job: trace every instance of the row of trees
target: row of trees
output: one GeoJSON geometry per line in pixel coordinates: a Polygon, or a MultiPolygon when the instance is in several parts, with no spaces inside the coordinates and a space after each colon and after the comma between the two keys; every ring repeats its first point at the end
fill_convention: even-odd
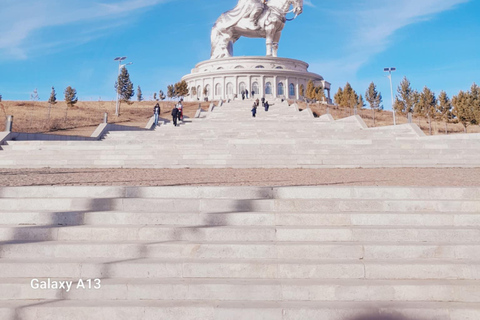
{"type": "MultiPolygon", "coordinates": [[[[445,130],[448,134],[447,124],[459,122],[463,124],[466,133],[468,126],[480,124],[480,87],[474,83],[468,92],[460,91],[459,94],[450,99],[445,91],[441,91],[438,96],[429,88],[426,85],[420,92],[412,88],[410,81],[405,77],[398,86],[394,104],[394,108],[395,112],[407,115],[409,112],[418,117],[423,117],[427,119],[430,135],[432,132],[432,121],[443,121],[445,124],[445,130]]],[[[356,108],[363,108],[365,105],[362,95],[358,95],[348,82],[344,88],[340,88],[334,97],[336,105],[346,107],[351,109],[356,108]]],[[[372,82],[366,91],[365,98],[373,112],[373,120],[375,126],[375,112],[383,110],[382,101],[382,95],[377,89],[376,85],[372,82]]]]}
{"type": "Polygon", "coordinates": [[[350,111],[356,108],[360,109],[366,106],[362,95],[357,93],[348,82],[347,82],[343,89],[339,88],[337,92],[334,96],[334,100],[336,105],[346,107],[350,109],[350,111]]]}
{"type": "Polygon", "coordinates": [[[469,91],[460,91],[459,94],[450,99],[445,91],[441,91],[438,96],[429,88],[426,85],[421,92],[412,89],[410,81],[405,77],[398,87],[394,105],[395,111],[405,114],[412,113],[415,115],[424,117],[428,120],[430,134],[432,130],[432,121],[436,120],[445,122],[445,129],[447,132],[447,124],[451,122],[460,122],[464,127],[466,133],[468,126],[480,124],[480,87],[474,83],[469,91]]]}

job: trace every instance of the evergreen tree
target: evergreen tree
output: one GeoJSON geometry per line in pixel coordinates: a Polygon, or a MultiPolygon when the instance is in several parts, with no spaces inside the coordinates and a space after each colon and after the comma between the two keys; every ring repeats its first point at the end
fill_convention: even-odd
{"type": "Polygon", "coordinates": [[[348,107],[350,110],[350,115],[352,110],[355,106],[357,106],[359,98],[357,94],[353,89],[349,83],[347,82],[343,90],[343,94],[342,101],[345,107],[348,107]]]}
{"type": "Polygon", "coordinates": [[[163,91],[161,89],[159,92],[159,99],[162,101],[166,99],[166,97],[163,91]]]}
{"type": "Polygon", "coordinates": [[[357,102],[356,107],[360,109],[363,109],[366,105],[365,103],[362,95],[359,95],[358,98],[357,102]]]}
{"type": "Polygon", "coordinates": [[[429,125],[429,134],[432,135],[432,128],[431,123],[433,119],[435,119],[436,110],[437,102],[435,95],[426,85],[423,91],[420,95],[417,105],[417,113],[427,117],[429,125]]]}
{"type": "Polygon", "coordinates": [[[68,108],[71,107],[72,107],[78,102],[77,93],[76,89],[75,89],[70,86],[69,86],[65,89],[64,94],[64,99],[66,103],[65,121],[67,120],[68,108]]]}
{"type": "Polygon", "coordinates": [[[418,94],[416,94],[416,91],[411,88],[411,83],[405,76],[400,84],[397,89],[397,94],[396,99],[394,105],[394,110],[401,113],[406,114],[413,111],[415,105],[418,99],[418,94]]]}
{"type": "Polygon", "coordinates": [[[2,95],[0,95],[0,102],[2,102],[2,95]]]}
{"type": "Polygon", "coordinates": [[[480,123],[480,98],[480,88],[474,83],[472,86],[470,91],[466,92],[460,91],[460,93],[452,98],[453,109],[453,113],[459,122],[463,124],[466,132],[469,125],[475,125],[480,123]]]}
{"type": "Polygon", "coordinates": [[[47,117],[47,121],[49,121],[51,112],[51,107],[57,103],[56,93],[54,87],[52,87],[52,90],[48,101],[49,105],[48,113],[47,117]]]}
{"type": "Polygon", "coordinates": [[[315,100],[320,101],[324,101],[325,99],[325,95],[323,86],[319,86],[315,87],[315,100]]]}
{"type": "Polygon", "coordinates": [[[480,124],[480,87],[474,83],[473,84],[470,90],[470,102],[472,106],[476,124],[480,124]]]}
{"type": "Polygon", "coordinates": [[[144,100],[143,95],[141,89],[141,87],[139,86],[137,86],[137,101],[140,102],[144,100]]]}
{"type": "Polygon", "coordinates": [[[305,88],[303,84],[301,84],[299,88],[299,91],[301,92],[299,92],[301,97],[305,97],[305,88]]]}
{"type": "Polygon", "coordinates": [[[182,80],[174,85],[175,97],[182,98],[188,95],[189,91],[187,82],[184,80],[182,80]]]}
{"type": "Polygon", "coordinates": [[[116,83],[115,84],[115,88],[118,94],[120,102],[129,102],[132,97],[133,97],[135,93],[133,88],[133,84],[130,79],[130,77],[128,71],[126,67],[122,67],[120,74],[116,83]]]}
{"type": "Polygon", "coordinates": [[[307,84],[306,94],[306,98],[310,100],[314,100],[316,95],[315,90],[314,82],[311,80],[309,80],[307,84]]]}
{"type": "Polygon", "coordinates": [[[343,90],[340,86],[337,92],[334,96],[334,100],[335,104],[339,106],[343,106],[343,90]]]}
{"type": "Polygon", "coordinates": [[[168,85],[167,88],[167,97],[171,99],[174,99],[176,97],[175,86],[173,85],[168,85]]]}
{"type": "Polygon", "coordinates": [[[437,113],[437,117],[443,121],[444,121],[445,125],[445,133],[448,134],[448,129],[447,125],[453,118],[452,108],[452,104],[450,99],[446,93],[445,91],[441,91],[440,95],[438,96],[437,103],[436,111],[437,113]]]}
{"type": "Polygon", "coordinates": [[[372,82],[367,90],[365,94],[365,97],[371,108],[373,112],[373,117],[374,125],[375,127],[375,112],[376,110],[380,110],[382,101],[382,97],[381,93],[377,91],[376,85],[372,82]]]}
{"type": "Polygon", "coordinates": [[[157,97],[157,93],[155,92],[153,95],[153,100],[158,101],[157,97]]]}

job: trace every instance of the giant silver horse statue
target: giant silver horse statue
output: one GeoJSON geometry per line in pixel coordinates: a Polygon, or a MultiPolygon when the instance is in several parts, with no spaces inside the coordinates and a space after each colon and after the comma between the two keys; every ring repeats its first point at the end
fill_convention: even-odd
{"type": "Polygon", "coordinates": [[[237,6],[233,9],[222,14],[213,27],[211,37],[211,59],[217,59],[233,56],[233,45],[241,36],[252,38],[265,38],[266,42],[267,56],[277,57],[278,46],[282,31],[287,20],[287,14],[292,12],[296,15],[292,20],[302,13],[303,9],[303,0],[239,0],[237,6]],[[293,10],[289,11],[292,6],[293,10]]]}

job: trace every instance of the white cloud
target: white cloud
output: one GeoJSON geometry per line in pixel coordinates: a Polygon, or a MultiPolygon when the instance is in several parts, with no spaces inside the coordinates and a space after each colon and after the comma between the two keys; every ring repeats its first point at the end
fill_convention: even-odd
{"type": "Polygon", "coordinates": [[[89,0],[45,0],[41,1],[35,0],[3,0],[2,9],[0,12],[0,30],[2,30],[0,37],[0,52],[17,59],[25,59],[28,54],[28,40],[32,33],[47,27],[53,27],[88,21],[110,19],[139,9],[153,6],[162,3],[169,1],[167,0],[137,0],[111,1],[107,3],[96,2],[89,0]]]}
{"type": "Polygon", "coordinates": [[[342,8],[342,12],[332,13],[344,17],[347,41],[343,49],[344,54],[340,54],[338,58],[328,61],[321,61],[312,63],[313,68],[325,74],[333,75],[337,79],[347,79],[354,81],[357,71],[373,57],[387,49],[390,45],[389,38],[397,31],[409,25],[430,19],[439,13],[450,10],[461,4],[466,3],[472,0],[400,0],[396,1],[374,0],[362,0],[351,6],[342,8]]]}

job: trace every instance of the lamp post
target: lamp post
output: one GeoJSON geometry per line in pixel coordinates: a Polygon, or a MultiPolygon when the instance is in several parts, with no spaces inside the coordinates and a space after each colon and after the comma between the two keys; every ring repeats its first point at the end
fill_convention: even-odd
{"type": "Polygon", "coordinates": [[[391,94],[391,98],[393,115],[394,125],[396,125],[396,113],[394,107],[393,87],[392,82],[392,72],[396,71],[396,68],[394,67],[390,68],[384,68],[384,72],[389,72],[388,77],[390,81],[391,94]]]}
{"type": "MultiPolygon", "coordinates": [[[[113,60],[119,62],[118,71],[117,82],[117,86],[118,84],[118,78],[120,75],[121,70],[122,66],[121,62],[127,59],[127,57],[117,57],[113,60]]],[[[118,118],[119,114],[119,99],[118,86],[117,87],[116,92],[117,90],[116,97],[116,109],[115,114],[118,118]]]]}

